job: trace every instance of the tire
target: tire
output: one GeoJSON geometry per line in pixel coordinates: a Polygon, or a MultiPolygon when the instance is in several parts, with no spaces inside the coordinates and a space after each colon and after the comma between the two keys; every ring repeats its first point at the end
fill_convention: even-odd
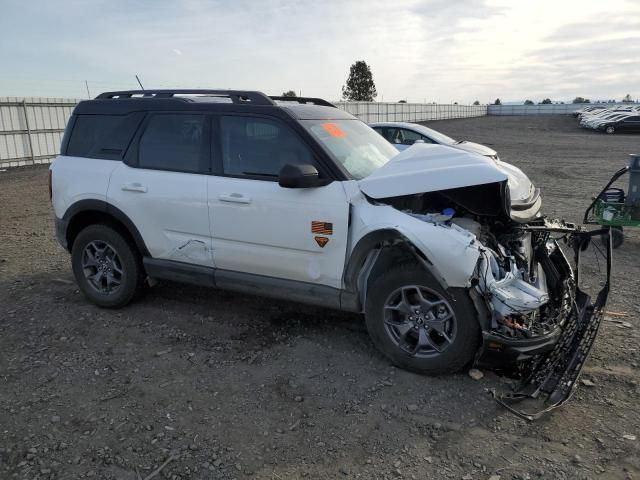
{"type": "Polygon", "coordinates": [[[97,305],[104,308],[118,308],[127,305],[137,294],[144,282],[144,272],[139,251],[119,232],[110,226],[102,224],[94,224],[85,228],[77,235],[72,248],[72,269],[77,283],[84,296],[97,305]]]}
{"type": "Polygon", "coordinates": [[[610,125],[605,127],[605,133],[610,134],[614,134],[615,132],[616,131],[614,126],[612,125],[610,125]]]}
{"type": "Polygon", "coordinates": [[[368,291],[365,309],[365,317],[368,330],[373,342],[380,351],[398,367],[418,373],[435,375],[458,372],[473,360],[481,339],[476,310],[466,290],[462,288],[450,288],[445,291],[432,275],[422,267],[414,264],[401,264],[376,278],[368,291]],[[407,313],[402,301],[403,297],[412,306],[411,315],[407,313]],[[418,292],[423,296],[422,309],[417,309],[420,299],[418,292]]]}

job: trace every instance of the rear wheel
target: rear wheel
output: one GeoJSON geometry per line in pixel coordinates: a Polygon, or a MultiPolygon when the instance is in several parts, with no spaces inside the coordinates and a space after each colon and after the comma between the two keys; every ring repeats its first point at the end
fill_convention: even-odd
{"type": "Polygon", "coordinates": [[[465,289],[443,289],[430,273],[415,264],[403,264],[378,277],[368,291],[365,316],[369,333],[375,345],[396,365],[402,368],[420,373],[439,374],[457,372],[472,361],[479,345],[480,331],[475,309],[465,289]]]}
{"type": "Polygon", "coordinates": [[[90,300],[98,306],[109,308],[122,307],[131,301],[142,285],[144,280],[140,256],[136,248],[119,232],[108,225],[98,224],[88,226],[80,232],[73,243],[72,252],[72,267],[74,275],[82,293],[90,300]]]}
{"type": "Polygon", "coordinates": [[[605,132],[608,134],[614,134],[615,132],[615,127],[611,125],[610,125],[605,128],[605,132]]]}

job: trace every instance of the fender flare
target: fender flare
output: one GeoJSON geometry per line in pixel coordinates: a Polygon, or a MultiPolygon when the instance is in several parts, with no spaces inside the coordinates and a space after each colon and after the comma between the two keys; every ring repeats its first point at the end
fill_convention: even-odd
{"type": "Polygon", "coordinates": [[[360,239],[350,254],[349,259],[344,271],[343,280],[344,290],[350,292],[356,292],[358,279],[361,270],[367,258],[372,250],[377,246],[388,241],[398,241],[407,245],[416,257],[434,276],[445,289],[448,287],[442,276],[430,259],[407,237],[401,232],[395,228],[389,227],[369,232],[360,239]]]}
{"type": "MultiPolygon", "coordinates": [[[[139,231],[135,225],[126,214],[116,207],[103,200],[91,199],[84,199],[76,202],[70,206],[65,212],[62,219],[65,229],[64,233],[66,238],[68,227],[77,215],[84,212],[95,211],[103,213],[111,217],[123,226],[133,239],[142,256],[151,256],[139,231]]],[[[68,250],[72,247],[68,244],[68,250]]]]}

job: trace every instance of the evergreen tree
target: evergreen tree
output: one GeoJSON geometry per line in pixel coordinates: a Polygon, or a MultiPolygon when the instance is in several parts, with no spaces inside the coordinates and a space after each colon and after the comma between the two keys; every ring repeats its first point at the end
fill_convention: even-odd
{"type": "Polygon", "coordinates": [[[365,61],[356,61],[350,68],[349,76],[345,84],[342,88],[342,94],[345,99],[349,101],[373,101],[377,94],[371,70],[365,61]]]}

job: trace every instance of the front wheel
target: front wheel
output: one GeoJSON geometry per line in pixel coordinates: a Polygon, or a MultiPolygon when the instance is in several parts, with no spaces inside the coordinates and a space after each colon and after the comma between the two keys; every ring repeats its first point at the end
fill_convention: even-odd
{"type": "Polygon", "coordinates": [[[615,127],[611,125],[610,125],[605,128],[605,133],[610,134],[614,134],[615,132],[615,127]]]}
{"type": "Polygon", "coordinates": [[[72,269],[80,290],[87,298],[100,307],[111,308],[122,307],[131,301],[139,290],[144,281],[143,270],[139,253],[133,245],[119,232],[110,226],[101,224],[95,224],[87,227],[80,232],[73,243],[72,252],[72,269]]]}
{"type": "Polygon", "coordinates": [[[466,290],[461,288],[443,289],[430,273],[417,265],[403,264],[377,277],[368,292],[367,296],[365,316],[368,330],[375,345],[397,366],[415,372],[435,375],[459,371],[473,360],[480,341],[480,330],[475,308],[466,290]]]}

